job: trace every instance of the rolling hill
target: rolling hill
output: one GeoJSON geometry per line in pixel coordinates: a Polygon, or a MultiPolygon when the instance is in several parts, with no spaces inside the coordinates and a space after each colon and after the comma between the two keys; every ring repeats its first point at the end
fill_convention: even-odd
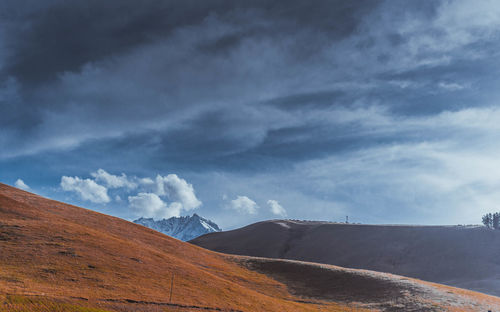
{"type": "Polygon", "coordinates": [[[233,254],[308,261],[359,269],[365,269],[391,273],[493,294],[500,296],[500,232],[477,226],[423,226],[367,225],[281,220],[275,220],[256,223],[240,229],[224,232],[207,234],[191,241],[192,243],[215,251],[233,254]]]}
{"type": "Polygon", "coordinates": [[[67,311],[90,312],[115,311],[348,311],[379,310],[394,311],[403,309],[407,311],[474,311],[500,308],[500,298],[388,274],[294,261],[224,255],[182,242],[142,226],[113,217],[48,199],[4,185],[0,183],[0,311],[67,311]]]}

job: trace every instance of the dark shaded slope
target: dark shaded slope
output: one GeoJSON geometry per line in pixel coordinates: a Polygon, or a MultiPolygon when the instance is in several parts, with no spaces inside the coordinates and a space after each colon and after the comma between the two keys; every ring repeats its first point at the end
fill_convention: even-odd
{"type": "Polygon", "coordinates": [[[500,295],[500,232],[486,229],[481,227],[441,226],[397,226],[357,225],[316,222],[278,221],[268,221],[254,224],[237,230],[206,235],[193,240],[192,243],[212,250],[241,255],[284,258],[330,264],[353,268],[366,269],[397,274],[500,295]]]}
{"type": "MultiPolygon", "coordinates": [[[[363,307],[370,310],[383,311],[405,311],[409,312],[438,311],[498,311],[497,300],[499,298],[477,293],[472,299],[469,291],[454,288],[395,275],[365,270],[349,269],[329,265],[298,261],[239,256],[233,256],[250,269],[264,273],[287,285],[292,293],[302,296],[305,303],[309,298],[329,300],[346,304],[351,307],[363,307]]],[[[349,307],[348,311],[354,310],[349,307]]]]}

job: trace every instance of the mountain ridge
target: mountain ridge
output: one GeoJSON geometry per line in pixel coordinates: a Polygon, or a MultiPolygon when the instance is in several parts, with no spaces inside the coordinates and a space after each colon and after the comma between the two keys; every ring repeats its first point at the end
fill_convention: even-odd
{"type": "Polygon", "coordinates": [[[183,241],[188,241],[207,233],[222,231],[216,223],[210,220],[204,218],[195,213],[191,216],[172,217],[167,219],[155,220],[152,218],[146,218],[142,217],[133,221],[134,223],[142,225],[167,235],[183,241]]]}

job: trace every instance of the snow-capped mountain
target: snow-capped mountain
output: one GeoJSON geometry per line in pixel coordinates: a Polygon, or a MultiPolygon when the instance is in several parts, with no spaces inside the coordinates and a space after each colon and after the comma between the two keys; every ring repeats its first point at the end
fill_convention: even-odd
{"type": "Polygon", "coordinates": [[[221,230],[218,225],[211,221],[201,217],[196,213],[191,216],[172,217],[168,219],[156,220],[152,218],[140,218],[134,221],[133,222],[150,228],[183,241],[188,241],[204,234],[214,232],[220,232],[221,230]]]}

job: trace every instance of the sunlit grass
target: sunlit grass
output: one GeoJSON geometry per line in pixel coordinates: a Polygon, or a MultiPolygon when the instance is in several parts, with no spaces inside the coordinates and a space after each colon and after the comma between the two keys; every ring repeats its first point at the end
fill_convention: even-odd
{"type": "Polygon", "coordinates": [[[19,295],[8,295],[0,299],[1,299],[0,306],[0,311],[19,312],[109,312],[110,310],[81,306],[63,302],[59,302],[50,299],[37,297],[31,297],[19,295]]]}
{"type": "MultiPolygon", "coordinates": [[[[272,278],[268,275],[251,270],[226,255],[213,252],[179,241],[133,223],[80,208],[49,200],[4,186],[0,183],[0,232],[2,236],[0,258],[0,311],[59,312],[67,311],[72,312],[142,312],[198,311],[205,310],[259,312],[264,311],[308,312],[325,311],[341,312],[364,311],[358,303],[348,301],[336,302],[311,298],[302,298],[300,294],[292,293],[287,284],[272,278]],[[173,273],[175,277],[172,301],[169,302],[170,282],[173,273]]],[[[481,301],[496,303],[499,299],[481,294],[481,301]]],[[[459,294],[465,298],[474,298],[479,295],[465,291],[459,294]]],[[[458,294],[458,289],[448,288],[445,290],[458,294]]],[[[437,302],[441,309],[445,303],[437,302]]]]}

